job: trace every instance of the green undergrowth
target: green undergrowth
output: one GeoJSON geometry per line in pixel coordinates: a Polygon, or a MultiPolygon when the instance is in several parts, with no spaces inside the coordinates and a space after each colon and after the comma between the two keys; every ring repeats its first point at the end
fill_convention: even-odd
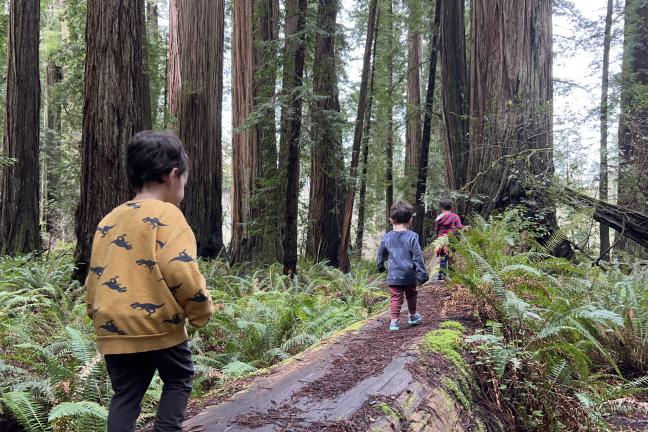
{"type": "Polygon", "coordinates": [[[471,221],[471,229],[464,232],[459,240],[452,239],[453,255],[451,277],[451,291],[471,304],[487,324],[486,328],[467,338],[466,347],[476,359],[471,365],[479,382],[485,399],[501,409],[501,415],[522,431],[608,430],[604,418],[614,410],[615,402],[647,392],[648,380],[648,275],[645,271],[627,271],[613,266],[606,271],[587,262],[568,261],[550,256],[542,245],[535,242],[527,224],[522,224],[518,213],[510,212],[489,221],[476,217],[471,221]]]}
{"type": "MultiPolygon", "coordinates": [[[[73,245],[68,245],[39,256],[0,257],[0,416],[14,416],[27,431],[79,431],[88,432],[105,430],[108,406],[112,393],[102,357],[97,353],[92,325],[85,313],[83,286],[71,282],[73,245]]],[[[275,364],[311,346],[320,340],[384,308],[386,296],[371,268],[366,263],[355,263],[352,273],[344,274],[325,265],[300,262],[298,275],[293,279],[284,276],[279,265],[253,269],[250,265],[231,267],[221,261],[205,261],[200,263],[214,301],[214,317],[204,329],[189,331],[196,372],[193,396],[199,396],[232,380],[275,364]]],[[[162,389],[162,383],[156,375],[145,396],[140,422],[146,422],[154,415],[162,389]]]]}

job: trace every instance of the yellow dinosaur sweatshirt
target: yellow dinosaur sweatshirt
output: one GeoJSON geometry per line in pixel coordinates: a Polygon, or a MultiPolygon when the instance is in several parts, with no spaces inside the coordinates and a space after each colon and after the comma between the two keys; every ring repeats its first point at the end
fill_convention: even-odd
{"type": "Polygon", "coordinates": [[[152,199],[126,203],[116,208],[100,222],[94,237],[89,272],[86,282],[86,304],[88,314],[93,321],[96,332],[99,352],[103,354],[122,354],[157,350],[172,347],[185,341],[187,337],[185,326],[186,319],[193,327],[202,327],[209,321],[212,311],[212,302],[204,279],[199,270],[196,260],[196,240],[182,213],[175,205],[152,199]]]}

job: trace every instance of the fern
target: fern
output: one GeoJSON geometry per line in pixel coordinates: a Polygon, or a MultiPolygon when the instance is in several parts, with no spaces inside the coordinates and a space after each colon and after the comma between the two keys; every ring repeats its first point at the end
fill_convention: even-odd
{"type": "Polygon", "coordinates": [[[51,432],[51,428],[48,422],[45,407],[34,398],[34,396],[26,392],[10,392],[3,395],[1,400],[15,416],[21,426],[29,432],[51,432]]]}
{"type": "Polygon", "coordinates": [[[78,402],[65,402],[58,405],[51,410],[48,417],[48,421],[51,422],[62,419],[77,419],[83,417],[92,417],[105,423],[107,421],[108,413],[106,408],[94,402],[84,401],[78,402]]]}

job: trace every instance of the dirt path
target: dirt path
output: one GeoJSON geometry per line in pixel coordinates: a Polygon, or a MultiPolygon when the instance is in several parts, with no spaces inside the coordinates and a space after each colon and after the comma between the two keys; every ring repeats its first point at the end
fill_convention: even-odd
{"type": "MultiPolygon", "coordinates": [[[[363,431],[378,421],[375,406],[382,400],[416,397],[420,399],[416,404],[408,402],[413,411],[404,417],[411,417],[423,400],[434,402],[431,389],[421,385],[413,375],[411,366],[415,361],[415,346],[427,332],[438,327],[440,321],[452,319],[471,325],[469,317],[450,312],[447,307],[448,293],[443,284],[429,284],[419,289],[419,311],[424,317],[423,325],[415,327],[404,326],[400,332],[387,332],[389,317],[388,311],[369,321],[358,330],[347,333],[299,355],[289,362],[277,366],[264,376],[259,376],[241,383],[236,387],[245,389],[224,400],[219,397],[198,401],[189,411],[190,418],[185,422],[185,431],[256,431],[363,431]]],[[[459,417],[441,415],[440,421],[454,423],[445,430],[462,430],[459,417]]],[[[406,322],[406,311],[404,306],[400,322],[406,322]]],[[[432,409],[425,408],[421,415],[429,413],[432,409]]],[[[422,426],[419,430],[442,430],[426,429],[422,426]]]]}

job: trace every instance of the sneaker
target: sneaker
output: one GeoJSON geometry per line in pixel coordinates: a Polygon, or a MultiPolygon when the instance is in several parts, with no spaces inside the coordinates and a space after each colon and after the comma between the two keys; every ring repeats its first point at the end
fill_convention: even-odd
{"type": "Polygon", "coordinates": [[[396,331],[400,330],[400,325],[398,320],[391,320],[389,328],[390,331],[396,331]]]}
{"type": "Polygon", "coordinates": [[[408,323],[413,326],[420,324],[422,321],[422,316],[418,313],[417,313],[413,315],[409,315],[409,319],[408,323]]]}

